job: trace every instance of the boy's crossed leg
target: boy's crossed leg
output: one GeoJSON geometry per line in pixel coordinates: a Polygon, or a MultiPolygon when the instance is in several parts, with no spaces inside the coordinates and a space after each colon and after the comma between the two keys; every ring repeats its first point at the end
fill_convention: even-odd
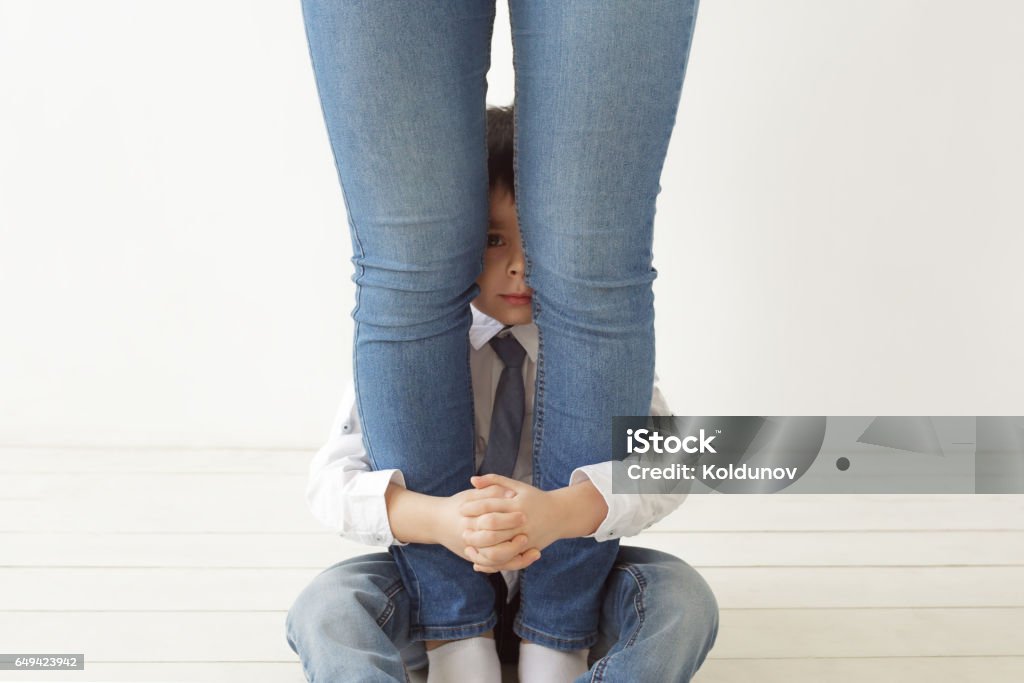
{"type": "MultiPolygon", "coordinates": [[[[589,671],[577,681],[689,682],[714,644],[718,628],[718,605],[710,588],[700,574],[682,560],[655,550],[622,546],[613,569],[603,587],[599,639],[589,655],[589,671]]],[[[406,671],[427,667],[425,643],[409,638],[410,613],[408,600],[395,563],[385,552],[348,559],[324,570],[305,588],[289,611],[286,622],[288,644],[299,656],[308,681],[406,681],[406,671]]],[[[463,670],[460,680],[470,680],[463,670]]]]}

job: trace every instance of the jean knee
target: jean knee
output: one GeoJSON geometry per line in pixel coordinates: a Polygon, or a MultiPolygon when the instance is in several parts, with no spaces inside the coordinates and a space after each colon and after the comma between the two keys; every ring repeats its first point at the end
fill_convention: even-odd
{"type": "Polygon", "coordinates": [[[660,564],[658,570],[663,576],[659,578],[674,589],[658,596],[659,601],[664,600],[667,607],[673,610],[692,625],[699,623],[706,624],[709,631],[717,631],[719,616],[719,606],[713,590],[702,575],[689,564],[677,558],[660,564]]]}
{"type": "Polygon", "coordinates": [[[317,575],[299,594],[289,609],[286,616],[286,631],[289,643],[295,649],[294,641],[304,633],[317,631],[332,610],[330,603],[330,597],[339,595],[334,591],[334,584],[331,579],[333,567],[317,575]]]}
{"type": "Polygon", "coordinates": [[[289,644],[295,649],[294,642],[305,633],[322,633],[346,621],[346,614],[350,620],[356,612],[361,612],[380,623],[382,617],[386,616],[392,607],[390,588],[381,582],[400,586],[400,579],[396,576],[381,576],[367,570],[374,568],[376,563],[391,561],[387,554],[377,556],[368,556],[339,563],[321,572],[303,589],[288,611],[285,622],[289,644]]]}
{"type": "Polygon", "coordinates": [[[718,630],[719,606],[713,590],[702,575],[688,563],[670,554],[644,548],[624,547],[621,553],[627,564],[633,565],[642,576],[648,596],[646,603],[668,617],[666,621],[683,620],[691,627],[704,623],[710,633],[718,630]]]}
{"type": "MultiPolygon", "coordinates": [[[[486,232],[474,223],[472,230],[439,231],[429,225],[413,226],[383,240],[379,234],[376,241],[383,242],[374,249],[358,249],[352,260],[355,265],[353,280],[357,286],[357,305],[353,313],[354,319],[363,326],[380,331],[382,338],[390,340],[407,340],[424,339],[453,329],[468,313],[468,304],[479,292],[476,280],[482,271],[486,232]]],[[[486,225],[486,216],[478,223],[486,225]]]]}
{"type": "Polygon", "coordinates": [[[530,284],[535,290],[538,325],[573,330],[589,331],[607,338],[630,336],[654,324],[653,270],[634,273],[597,274],[588,272],[569,272],[537,267],[530,277],[530,284]]]}
{"type": "Polygon", "coordinates": [[[478,274],[477,268],[463,265],[456,268],[435,270],[430,272],[389,272],[384,277],[366,270],[362,277],[357,278],[357,305],[352,314],[354,320],[361,325],[363,339],[391,341],[409,341],[426,339],[447,332],[455,332],[460,325],[469,321],[469,304],[478,293],[479,288],[475,281],[478,274]]]}

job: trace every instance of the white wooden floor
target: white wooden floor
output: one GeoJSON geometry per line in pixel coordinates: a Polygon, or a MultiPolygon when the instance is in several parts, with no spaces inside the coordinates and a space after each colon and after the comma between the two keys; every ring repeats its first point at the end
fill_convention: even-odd
{"type": "MultiPolygon", "coordinates": [[[[0,672],[0,680],[302,682],[302,672],[284,637],[284,614],[297,594],[323,567],[364,550],[321,529],[306,510],[303,493],[310,452],[0,449],[0,652],[80,652],[86,655],[85,671],[54,673],[0,672]]],[[[667,520],[631,543],[672,551],[698,568],[715,590],[722,610],[718,642],[696,680],[700,683],[738,682],[971,681],[1018,683],[1024,680],[1024,496],[694,496],[667,520]]]]}

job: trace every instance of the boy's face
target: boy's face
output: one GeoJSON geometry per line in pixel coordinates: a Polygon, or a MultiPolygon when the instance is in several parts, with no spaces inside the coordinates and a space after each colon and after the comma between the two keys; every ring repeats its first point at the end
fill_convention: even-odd
{"type": "Polygon", "coordinates": [[[525,282],[524,275],[525,261],[515,204],[510,192],[500,185],[490,192],[490,220],[482,272],[476,281],[481,291],[473,303],[480,311],[507,325],[526,324],[532,322],[532,290],[525,282]]]}

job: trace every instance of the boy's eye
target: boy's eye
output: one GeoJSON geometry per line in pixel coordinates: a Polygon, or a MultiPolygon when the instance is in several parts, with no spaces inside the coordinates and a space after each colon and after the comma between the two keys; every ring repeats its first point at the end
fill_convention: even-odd
{"type": "Polygon", "coordinates": [[[503,236],[499,234],[495,233],[488,233],[487,240],[487,247],[494,247],[503,246],[505,243],[503,236]]]}

